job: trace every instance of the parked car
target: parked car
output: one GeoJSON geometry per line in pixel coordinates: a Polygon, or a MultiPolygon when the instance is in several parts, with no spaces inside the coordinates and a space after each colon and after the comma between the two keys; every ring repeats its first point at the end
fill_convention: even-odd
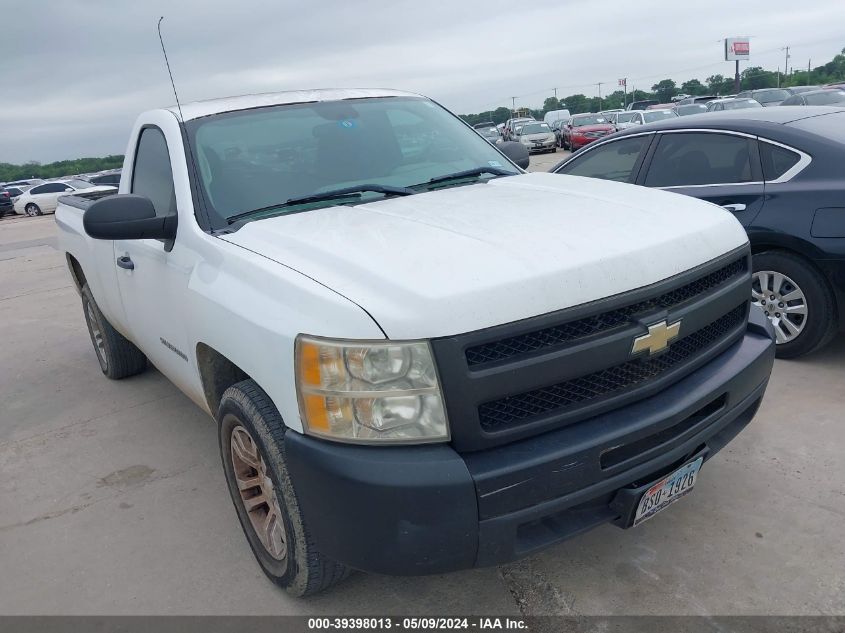
{"type": "Polygon", "coordinates": [[[655,100],[646,100],[632,101],[625,109],[629,111],[636,110],[644,110],[650,105],[659,104],[659,100],[655,100]]]}
{"type": "Polygon", "coordinates": [[[542,122],[527,122],[520,128],[517,137],[518,142],[525,146],[529,153],[534,152],[556,152],[556,141],[555,134],[547,124],[542,122]]]}
{"type": "Polygon", "coordinates": [[[477,132],[490,143],[495,144],[499,142],[502,138],[500,133],[494,123],[491,122],[483,127],[474,126],[477,132]]]}
{"type": "Polygon", "coordinates": [[[65,255],[101,372],[112,380],[139,374],[151,363],[215,419],[225,480],[248,543],[265,575],[294,595],[316,593],[345,578],[348,569],[416,576],[516,560],[605,522],[632,528],[690,490],[701,467],[751,421],[765,392],[775,353],[771,328],[757,305],[749,311],[750,257],[746,235],[735,218],[702,201],[638,187],[522,171],[508,156],[528,161],[520,144],[489,145],[451,113],[424,97],[395,91],[339,90],[267,94],[181,105],[181,122],[174,108],[143,113],[132,128],[119,194],[92,201],[86,195],[62,197],[56,216],[59,251],[65,255]],[[280,152],[294,145],[302,149],[293,161],[280,152]]]}
{"type": "Polygon", "coordinates": [[[114,169],[95,174],[88,177],[87,180],[93,184],[98,185],[108,185],[117,187],[120,183],[121,169],[114,169]]]}
{"type": "Polygon", "coordinates": [[[555,135],[556,142],[556,146],[562,147],[561,142],[561,131],[563,126],[571,119],[566,118],[564,119],[557,119],[550,124],[550,128],[555,135]]]}
{"type": "Polygon", "coordinates": [[[719,111],[730,110],[754,108],[758,108],[762,107],[760,103],[753,99],[749,98],[726,98],[722,99],[718,99],[708,102],[706,106],[707,112],[715,112],[719,111]]]}
{"type": "Polygon", "coordinates": [[[795,94],[785,100],[780,104],[785,106],[804,105],[828,105],[845,106],[845,90],[820,89],[822,90],[811,91],[795,94]]]}
{"type": "Polygon", "coordinates": [[[765,88],[767,89],[749,90],[739,92],[736,96],[738,98],[750,98],[756,100],[764,107],[769,107],[778,105],[790,96],[790,91],[780,88],[765,88]]]}
{"type": "Polygon", "coordinates": [[[543,121],[551,127],[556,122],[562,120],[569,119],[571,116],[569,109],[560,109],[551,111],[545,113],[543,121]]]}
{"type": "Polygon", "coordinates": [[[13,211],[13,204],[11,192],[4,187],[0,187],[0,218],[4,217],[9,212],[13,211]]]}
{"type": "Polygon", "coordinates": [[[605,117],[598,114],[579,114],[573,116],[570,120],[562,129],[562,133],[563,143],[566,148],[573,152],[586,145],[606,135],[614,132],[615,128],[605,117]]]}
{"type": "Polygon", "coordinates": [[[778,357],[790,358],[806,354],[824,345],[845,323],[845,182],[840,168],[845,160],[845,111],[834,107],[809,106],[799,109],[785,107],[715,113],[654,124],[647,130],[628,130],[581,152],[554,168],[555,173],[603,178],[665,189],[706,200],[729,210],[746,227],[754,254],[752,302],[764,308],[777,333],[778,357]]]}
{"type": "Polygon", "coordinates": [[[674,109],[662,109],[658,110],[650,110],[630,112],[624,115],[620,114],[617,118],[617,122],[615,126],[616,130],[626,129],[634,126],[647,124],[667,119],[674,118],[678,116],[674,109]]]}
{"type": "Polygon", "coordinates": [[[8,182],[1,185],[7,187],[31,187],[38,184],[45,182],[43,179],[26,179],[8,182]]]}
{"type": "Polygon", "coordinates": [[[13,202],[21,195],[26,191],[32,187],[29,185],[8,185],[2,185],[9,193],[13,202]]]}
{"type": "Polygon", "coordinates": [[[625,108],[614,108],[616,109],[601,110],[598,114],[606,118],[610,119],[611,116],[616,113],[625,112],[625,108]]]}
{"type": "Polygon", "coordinates": [[[645,110],[666,109],[672,109],[677,105],[674,103],[656,103],[658,104],[653,104],[646,107],[645,110]]]}
{"type": "Polygon", "coordinates": [[[802,86],[793,86],[785,88],[791,95],[801,94],[805,92],[815,91],[822,89],[822,86],[814,85],[806,85],[802,86]]]}
{"type": "Polygon", "coordinates": [[[536,120],[532,117],[520,117],[518,118],[513,118],[508,120],[505,125],[505,131],[503,135],[504,140],[510,141],[514,140],[515,128],[527,122],[536,120]]]}
{"type": "Polygon", "coordinates": [[[700,95],[698,96],[693,96],[685,98],[679,101],[674,105],[704,104],[710,101],[721,98],[715,95],[700,95]]]}
{"type": "Polygon", "coordinates": [[[56,208],[59,197],[83,190],[87,190],[92,193],[99,191],[106,191],[115,192],[116,188],[112,186],[97,186],[81,179],[70,179],[43,183],[33,187],[21,194],[14,202],[15,213],[36,216],[54,212],[56,208]]]}
{"type": "Polygon", "coordinates": [[[687,116],[707,112],[707,105],[704,103],[698,103],[696,104],[683,104],[674,106],[673,110],[680,116],[687,116]]]}

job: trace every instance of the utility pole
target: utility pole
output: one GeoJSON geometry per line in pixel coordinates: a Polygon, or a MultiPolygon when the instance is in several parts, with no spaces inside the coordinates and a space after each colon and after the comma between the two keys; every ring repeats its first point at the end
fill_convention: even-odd
{"type": "Polygon", "coordinates": [[[554,94],[555,99],[557,100],[557,90],[558,90],[557,88],[553,88],[554,94]]]}
{"type": "Polygon", "coordinates": [[[785,50],[785,54],[784,77],[784,82],[785,84],[787,74],[788,74],[789,63],[788,63],[790,58],[789,51],[790,47],[786,46],[781,50],[785,50]]]}
{"type": "Polygon", "coordinates": [[[807,84],[809,84],[811,83],[810,79],[811,73],[811,59],[808,59],[808,69],[807,84]]]}
{"type": "Polygon", "coordinates": [[[599,108],[600,111],[602,109],[602,107],[601,86],[603,82],[598,82],[597,84],[598,88],[599,108]]]}
{"type": "Polygon", "coordinates": [[[515,102],[516,96],[512,97],[512,113],[515,113],[515,102]]]}

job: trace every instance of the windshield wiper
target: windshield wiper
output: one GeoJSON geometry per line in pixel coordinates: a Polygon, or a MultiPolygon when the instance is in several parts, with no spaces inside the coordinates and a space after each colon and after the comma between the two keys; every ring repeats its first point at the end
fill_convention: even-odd
{"type": "Polygon", "coordinates": [[[425,183],[421,183],[413,187],[429,186],[429,185],[470,178],[474,177],[478,177],[484,174],[491,174],[495,176],[507,176],[516,175],[516,172],[496,167],[489,166],[474,168],[440,176],[431,179],[425,183]]]}
{"type": "Polygon", "coordinates": [[[228,217],[227,221],[230,225],[242,219],[267,211],[316,202],[350,199],[359,199],[363,192],[375,192],[387,195],[394,195],[403,196],[419,193],[412,188],[373,184],[364,184],[311,194],[306,196],[291,198],[284,202],[263,207],[244,212],[228,217]]]}

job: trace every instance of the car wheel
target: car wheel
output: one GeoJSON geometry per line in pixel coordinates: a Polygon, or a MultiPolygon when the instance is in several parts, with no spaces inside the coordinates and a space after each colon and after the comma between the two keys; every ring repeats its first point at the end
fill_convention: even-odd
{"type": "Polygon", "coordinates": [[[778,358],[794,358],[811,352],[829,342],[836,333],[835,301],[833,295],[824,278],[809,262],[798,256],[783,251],[766,251],[753,256],[752,302],[762,308],[774,326],[776,337],[776,354],[778,358]]]}
{"type": "Polygon", "coordinates": [[[132,343],[115,330],[99,309],[87,284],[82,287],[82,302],[85,319],[101,370],[108,378],[117,380],[138,374],[144,371],[147,366],[146,356],[132,343]]]}
{"type": "Polygon", "coordinates": [[[25,214],[31,217],[39,216],[43,215],[42,211],[38,205],[33,203],[25,205],[25,214]]]}
{"type": "Polygon", "coordinates": [[[227,483],[240,523],[258,563],[269,578],[295,596],[317,593],[344,579],[350,573],[347,567],[328,558],[319,552],[311,539],[307,523],[300,510],[298,500],[287,469],[285,453],[285,426],[278,411],[266,393],[253,380],[245,380],[227,389],[222,397],[218,413],[220,451],[227,483]]]}

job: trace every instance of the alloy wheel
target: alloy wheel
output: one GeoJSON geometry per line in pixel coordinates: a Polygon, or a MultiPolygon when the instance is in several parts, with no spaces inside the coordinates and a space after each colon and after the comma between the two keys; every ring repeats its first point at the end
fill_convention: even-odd
{"type": "Polygon", "coordinates": [[[88,322],[98,359],[103,370],[107,370],[107,362],[103,334],[98,325],[91,302],[86,302],[86,307],[88,322]]]}
{"type": "Polygon", "coordinates": [[[754,273],[752,277],[752,303],[760,306],[774,326],[777,344],[789,343],[799,336],[806,326],[808,315],[808,308],[805,293],[791,278],[777,271],[763,270],[754,273]]]}
{"type": "Polygon", "coordinates": [[[233,469],[241,501],[255,533],[269,555],[276,560],[284,560],[287,555],[287,537],[284,522],[273,482],[269,475],[265,461],[257,444],[247,429],[240,425],[234,427],[231,433],[231,457],[233,469]]]}

